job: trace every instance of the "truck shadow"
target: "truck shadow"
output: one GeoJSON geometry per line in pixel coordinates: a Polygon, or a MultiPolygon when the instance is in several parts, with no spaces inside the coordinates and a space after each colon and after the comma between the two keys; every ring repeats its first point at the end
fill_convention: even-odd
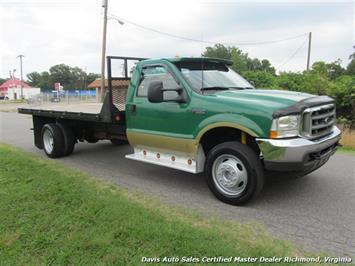
{"type": "MultiPolygon", "coordinates": [[[[196,175],[176,170],[126,159],[124,156],[132,152],[132,148],[128,145],[118,146],[114,146],[110,143],[106,141],[102,141],[96,144],[80,143],[76,145],[74,153],[69,157],[62,159],[70,161],[70,164],[76,165],[79,164],[80,168],[92,174],[102,177],[119,185],[140,190],[146,193],[165,198],[170,197],[176,201],[187,202],[185,201],[210,202],[218,201],[209,190],[205,181],[203,173],[196,175]]],[[[292,204],[296,199],[299,200],[300,196],[308,198],[312,196],[312,191],[308,188],[314,186],[312,178],[308,176],[297,178],[291,176],[275,175],[268,175],[265,179],[264,189],[259,196],[247,204],[246,207],[255,207],[269,205],[275,203],[278,205],[282,202],[292,204]]]]}

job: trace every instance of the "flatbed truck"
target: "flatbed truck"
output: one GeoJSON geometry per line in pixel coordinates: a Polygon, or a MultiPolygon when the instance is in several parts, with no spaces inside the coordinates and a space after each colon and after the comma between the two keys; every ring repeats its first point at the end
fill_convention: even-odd
{"type": "Polygon", "coordinates": [[[325,164],[337,148],[341,133],[336,126],[336,107],[333,99],[326,96],[317,96],[305,93],[276,90],[255,89],[250,83],[230,68],[231,62],[227,60],[200,57],[194,58],[183,57],[179,58],[153,59],[107,56],[108,90],[103,103],[80,104],[71,109],[62,105],[54,105],[50,108],[37,107],[17,109],[19,113],[33,115],[34,145],[44,151],[49,158],[68,156],[73,152],[75,144],[79,141],[94,143],[100,140],[109,140],[116,145],[128,143],[133,147],[133,154],[127,154],[126,158],[197,174],[204,172],[207,184],[215,196],[222,201],[234,205],[243,205],[258,194],[263,187],[265,175],[275,173],[294,174],[300,176],[308,174],[325,164]],[[124,75],[120,77],[112,75],[113,60],[123,61],[124,75]],[[131,78],[128,72],[128,64],[131,60],[137,62],[131,78]],[[126,82],[127,86],[124,90],[118,91],[115,84],[126,82]]]}

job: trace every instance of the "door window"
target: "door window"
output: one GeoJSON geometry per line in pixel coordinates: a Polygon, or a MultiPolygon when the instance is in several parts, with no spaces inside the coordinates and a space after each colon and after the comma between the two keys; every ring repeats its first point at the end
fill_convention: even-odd
{"type": "MultiPolygon", "coordinates": [[[[161,66],[151,66],[153,67],[149,67],[142,69],[143,77],[138,87],[137,94],[138,97],[147,97],[147,92],[149,84],[152,81],[162,81],[164,90],[165,89],[176,89],[178,86],[177,82],[171,74],[165,67],[161,66]]],[[[175,91],[164,91],[164,100],[172,100],[177,98],[179,94],[175,91]]]]}

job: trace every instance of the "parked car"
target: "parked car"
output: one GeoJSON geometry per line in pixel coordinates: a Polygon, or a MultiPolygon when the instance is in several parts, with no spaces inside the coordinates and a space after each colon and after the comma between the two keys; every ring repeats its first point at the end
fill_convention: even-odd
{"type": "Polygon", "coordinates": [[[8,100],[9,98],[8,97],[4,95],[0,95],[0,100],[8,100]]]}

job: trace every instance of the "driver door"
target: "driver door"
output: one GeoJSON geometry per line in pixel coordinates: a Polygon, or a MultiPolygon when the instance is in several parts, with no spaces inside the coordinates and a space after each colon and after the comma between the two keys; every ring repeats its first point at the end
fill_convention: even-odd
{"type": "MultiPolygon", "coordinates": [[[[143,73],[142,77],[133,99],[133,103],[134,107],[129,109],[129,116],[127,134],[130,143],[135,147],[153,148],[154,150],[177,151],[184,153],[192,153],[191,148],[193,127],[189,122],[191,114],[189,106],[189,98],[185,104],[173,101],[157,103],[149,102],[147,96],[149,83],[152,81],[161,81],[163,84],[163,89],[175,89],[181,86],[176,78],[169,69],[168,65],[160,64],[143,67],[143,73]]],[[[178,94],[176,91],[164,91],[164,100],[172,100],[177,98],[178,94]]]]}

